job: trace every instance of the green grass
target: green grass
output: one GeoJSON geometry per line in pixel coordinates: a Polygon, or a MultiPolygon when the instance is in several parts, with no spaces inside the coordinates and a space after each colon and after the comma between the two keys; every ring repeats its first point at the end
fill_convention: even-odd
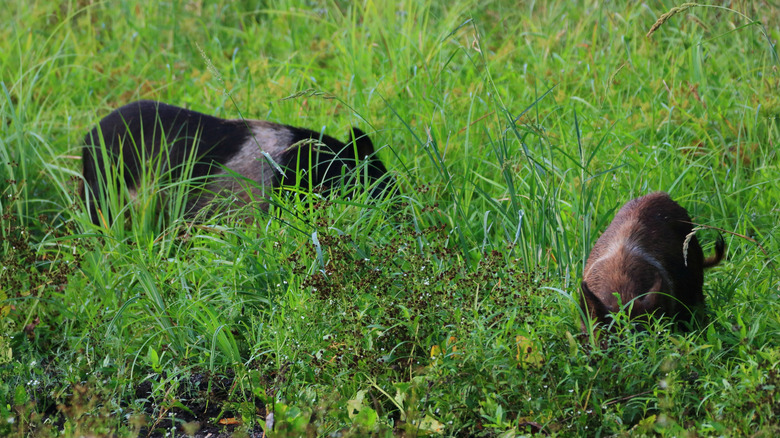
{"type": "MultiPolygon", "coordinates": [[[[780,282],[777,263],[780,210],[780,160],[777,149],[780,114],[780,64],[771,44],[780,38],[780,12],[768,2],[717,2],[734,9],[695,6],[669,17],[649,39],[644,34],[675,2],[466,2],[271,2],[12,1],[3,6],[0,28],[0,435],[126,436],[264,430],[268,412],[275,414],[270,436],[422,436],[515,436],[540,430],[554,436],[775,436],[780,434],[780,282]],[[227,118],[256,118],[319,130],[343,140],[353,124],[368,132],[399,185],[401,199],[370,202],[362,195],[325,200],[275,195],[270,212],[251,209],[194,223],[172,215],[157,216],[141,202],[109,230],[92,225],[77,196],[82,138],[111,109],[138,98],[159,100],[227,118]],[[579,281],[590,248],[624,201],[657,190],[668,191],[699,223],[725,230],[728,260],[704,275],[709,321],[699,332],[677,333],[664,320],[639,333],[620,320],[615,333],[598,341],[580,334],[579,281]]],[[[706,252],[712,251],[715,231],[699,231],[706,252]]]]}

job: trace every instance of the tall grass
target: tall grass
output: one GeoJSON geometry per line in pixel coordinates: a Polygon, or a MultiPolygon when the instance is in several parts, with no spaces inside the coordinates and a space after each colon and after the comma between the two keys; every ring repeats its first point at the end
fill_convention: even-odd
{"type": "MultiPolygon", "coordinates": [[[[776,10],[759,1],[691,7],[669,16],[648,39],[647,31],[677,3],[525,2],[275,2],[269,3],[203,1],[148,4],[128,2],[11,2],[0,25],[0,195],[3,269],[0,278],[0,432],[11,435],[103,433],[125,436],[219,430],[267,431],[270,437],[340,433],[345,436],[383,435],[512,436],[539,431],[560,436],[657,434],[666,436],[776,434],[779,351],[777,237],[779,217],[777,58],[772,44],[779,34],[776,10]],[[305,127],[342,139],[356,125],[368,133],[398,185],[399,196],[371,201],[365,192],[345,190],[327,199],[303,187],[298,194],[271,193],[268,211],[253,206],[192,221],[182,215],[185,183],[154,187],[139,204],[129,205],[120,188],[111,189],[115,211],[129,211],[129,219],[94,226],[78,193],[83,136],[112,109],[139,98],[159,100],[226,118],[256,118],[305,127]],[[701,224],[724,229],[729,260],[705,274],[709,324],[700,331],[680,335],[663,319],[642,332],[618,317],[615,333],[598,341],[579,334],[578,288],[589,249],[623,202],[655,190],[667,190],[701,224]],[[155,189],[169,191],[176,207],[154,214],[155,189]]],[[[699,238],[710,252],[716,231],[702,230],[699,238]]]]}

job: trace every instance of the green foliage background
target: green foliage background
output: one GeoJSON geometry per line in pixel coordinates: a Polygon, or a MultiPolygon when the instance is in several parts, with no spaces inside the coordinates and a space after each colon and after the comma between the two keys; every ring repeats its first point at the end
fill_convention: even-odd
{"type": "MultiPolygon", "coordinates": [[[[372,435],[514,436],[541,431],[552,435],[775,436],[780,432],[780,315],[777,259],[780,206],[778,139],[780,64],[773,44],[780,38],[779,9],[769,1],[732,1],[679,7],[675,2],[527,1],[310,1],[66,2],[9,0],[2,5],[0,24],[0,435],[135,435],[266,430],[269,436],[372,435]],[[403,193],[399,200],[333,199],[274,197],[272,211],[248,210],[238,222],[227,214],[195,223],[155,213],[142,201],[110,228],[92,226],[77,195],[82,138],[111,109],[140,98],[159,100],[227,118],[256,118],[319,130],[343,140],[353,124],[368,132],[403,193]],[[705,275],[709,324],[690,334],[675,333],[664,320],[639,333],[620,320],[616,334],[599,342],[580,333],[577,288],[589,249],[622,203],[655,190],[668,191],[699,223],[724,230],[729,259],[705,275]],[[673,11],[650,37],[646,32],[668,11],[673,11]]],[[[710,252],[716,231],[702,230],[697,234],[710,252]]]]}

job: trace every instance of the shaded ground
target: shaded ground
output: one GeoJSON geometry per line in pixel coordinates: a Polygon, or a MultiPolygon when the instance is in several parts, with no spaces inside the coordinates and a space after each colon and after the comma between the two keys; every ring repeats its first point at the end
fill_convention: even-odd
{"type": "MultiPolygon", "coordinates": [[[[232,437],[236,433],[250,437],[264,437],[263,429],[259,423],[249,427],[241,423],[240,414],[226,409],[225,405],[231,402],[228,398],[233,381],[231,377],[214,377],[210,379],[204,374],[197,373],[190,376],[188,390],[193,396],[175,401],[170,408],[164,407],[166,403],[156,404],[152,401],[145,404],[145,413],[149,422],[156,422],[141,428],[139,436],[156,437],[170,437],[173,428],[177,436],[189,436],[205,438],[232,437]]],[[[136,393],[136,399],[152,399],[152,384],[147,381],[138,386],[136,393]]],[[[257,400],[255,406],[258,422],[265,417],[265,409],[261,401],[257,400]]]]}

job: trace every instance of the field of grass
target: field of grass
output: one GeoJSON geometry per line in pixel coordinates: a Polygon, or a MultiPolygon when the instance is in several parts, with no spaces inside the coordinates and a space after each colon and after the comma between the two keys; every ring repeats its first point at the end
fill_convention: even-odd
{"type": "MultiPolygon", "coordinates": [[[[260,436],[516,436],[539,433],[555,436],[780,436],[780,156],[780,62],[773,45],[780,37],[780,8],[771,1],[720,1],[675,9],[648,38],[653,23],[681,3],[670,1],[465,1],[177,1],[8,0],[0,15],[0,436],[176,436],[214,433],[260,436]],[[314,129],[344,140],[351,125],[367,131],[398,184],[400,198],[368,202],[364,194],[325,199],[276,195],[268,213],[257,208],[194,222],[171,215],[154,215],[143,201],[109,228],[92,225],[78,195],[82,138],[111,109],[140,98],[159,100],[227,118],[256,118],[314,129]],[[623,202],[656,190],[668,191],[698,223],[723,230],[728,259],[704,275],[708,322],[699,330],[680,334],[664,319],[639,332],[619,317],[615,332],[598,340],[580,333],[579,288],[584,263],[593,244],[623,202]]],[[[704,228],[696,234],[709,254],[718,232],[704,228]]]]}

